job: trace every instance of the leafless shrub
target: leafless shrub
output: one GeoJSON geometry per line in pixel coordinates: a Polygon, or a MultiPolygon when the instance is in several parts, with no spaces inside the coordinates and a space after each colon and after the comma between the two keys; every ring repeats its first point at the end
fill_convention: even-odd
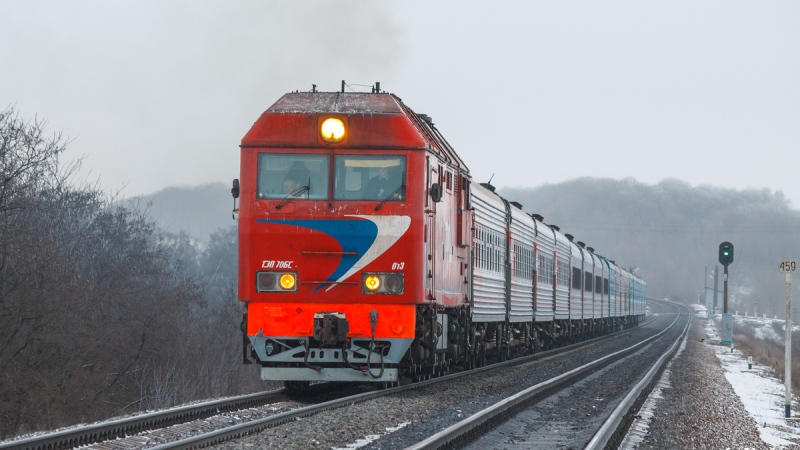
{"type": "Polygon", "coordinates": [[[248,392],[260,388],[256,368],[241,365],[240,307],[235,297],[235,257],[229,256],[236,243],[229,233],[205,253],[196,249],[186,236],[164,234],[140,210],[115,203],[112,197],[92,186],[69,179],[77,166],[61,166],[58,160],[66,143],[58,133],[48,137],[42,121],[23,122],[10,107],[0,115],[0,293],[0,437],[98,419],[126,412],[168,406],[208,397],[248,392]]]}

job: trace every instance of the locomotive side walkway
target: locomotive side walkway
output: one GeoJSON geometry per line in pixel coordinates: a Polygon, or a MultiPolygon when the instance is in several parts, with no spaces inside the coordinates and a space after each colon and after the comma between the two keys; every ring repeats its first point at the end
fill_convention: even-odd
{"type": "MultiPolygon", "coordinates": [[[[731,369],[741,364],[745,370],[748,364],[740,353],[731,354],[729,348],[720,346],[719,338],[711,321],[694,316],[690,332],[685,347],[672,363],[667,376],[662,377],[661,392],[647,402],[654,405],[647,410],[647,403],[640,413],[642,419],[638,427],[646,426],[646,430],[640,429],[638,434],[644,434],[640,442],[627,447],[641,449],[687,448],[698,449],[718,449],[722,448],[747,449],[800,448],[800,429],[789,429],[786,424],[798,424],[794,421],[783,420],[783,396],[770,393],[776,381],[767,377],[765,368],[754,369],[748,373],[748,379],[735,378],[736,390],[726,376],[726,370],[721,363],[720,358],[731,369]],[[754,413],[758,408],[752,399],[744,399],[748,404],[747,408],[739,395],[744,395],[746,388],[759,390],[758,401],[767,402],[767,408],[754,413]]],[[[739,375],[731,372],[727,375],[739,375]]]]}

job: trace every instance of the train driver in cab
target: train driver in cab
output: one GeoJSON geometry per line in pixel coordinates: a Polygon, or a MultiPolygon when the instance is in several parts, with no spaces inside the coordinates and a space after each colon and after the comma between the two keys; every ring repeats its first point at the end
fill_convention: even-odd
{"type": "Polygon", "coordinates": [[[402,199],[402,192],[396,192],[400,185],[397,181],[390,178],[389,167],[380,167],[378,175],[371,178],[368,182],[364,192],[364,198],[372,200],[383,200],[391,195],[396,199],[402,199]]]}
{"type": "Polygon", "coordinates": [[[296,197],[299,196],[299,191],[301,187],[300,185],[293,177],[287,176],[283,183],[283,193],[288,196],[296,197]]]}
{"type": "Polygon", "coordinates": [[[308,198],[308,193],[306,192],[310,189],[311,179],[311,174],[304,161],[294,161],[283,182],[283,194],[287,196],[287,198],[308,198]]]}

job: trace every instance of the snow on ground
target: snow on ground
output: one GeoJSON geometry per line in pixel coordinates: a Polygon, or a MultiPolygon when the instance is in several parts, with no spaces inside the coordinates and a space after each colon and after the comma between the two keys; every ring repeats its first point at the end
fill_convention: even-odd
{"type": "Polygon", "coordinates": [[[363,439],[359,439],[354,443],[347,444],[345,447],[336,447],[331,450],[353,450],[368,445],[384,436],[400,430],[410,424],[412,422],[403,422],[394,427],[386,428],[386,432],[381,435],[368,435],[363,439]]]}
{"type": "MultiPolygon", "coordinates": [[[[725,376],[744,405],[750,416],[756,421],[762,440],[767,444],[777,448],[796,447],[800,441],[800,428],[795,427],[800,413],[797,396],[793,395],[792,418],[788,419],[784,418],[785,408],[785,389],[783,383],[770,375],[771,369],[754,364],[752,370],[748,370],[748,362],[746,356],[734,348],[732,353],[730,347],[720,345],[720,338],[715,321],[705,319],[705,330],[708,338],[705,342],[713,349],[725,372],[725,376]]],[[[698,305],[692,305],[699,316],[705,318],[705,307],[698,305]]],[[[772,328],[766,326],[762,329],[772,328]]]]}

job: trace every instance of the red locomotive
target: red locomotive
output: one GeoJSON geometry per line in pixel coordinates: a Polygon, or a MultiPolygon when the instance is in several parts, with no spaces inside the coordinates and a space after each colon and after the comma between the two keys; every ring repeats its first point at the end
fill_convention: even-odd
{"type": "Polygon", "coordinates": [[[395,95],[381,92],[377,84],[372,93],[310,92],[286,94],[262,114],[242,140],[240,180],[234,180],[234,196],[239,198],[239,299],[246,303],[245,362],[254,357],[261,366],[263,380],[284,380],[289,387],[300,387],[316,380],[396,383],[405,376],[420,379],[448,371],[451,366],[470,367],[484,364],[488,357],[505,358],[587,336],[637,324],[644,314],[645,282],[534,217],[522,212],[521,206],[497,196],[491,186],[474,183],[465,164],[425,115],[415,113],[395,95]]]}

